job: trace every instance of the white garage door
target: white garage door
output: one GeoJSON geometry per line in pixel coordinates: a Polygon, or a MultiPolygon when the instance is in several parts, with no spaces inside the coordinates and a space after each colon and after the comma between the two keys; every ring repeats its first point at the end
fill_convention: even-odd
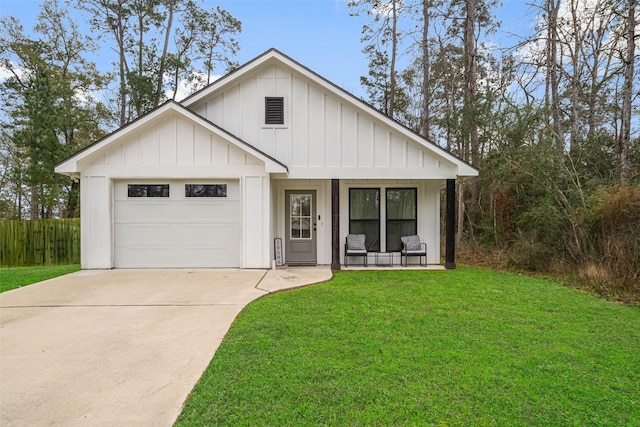
{"type": "Polygon", "coordinates": [[[122,268],[174,267],[240,267],[240,199],[238,181],[204,182],[200,180],[184,181],[156,181],[151,182],[117,181],[115,187],[115,267],[122,268]]]}

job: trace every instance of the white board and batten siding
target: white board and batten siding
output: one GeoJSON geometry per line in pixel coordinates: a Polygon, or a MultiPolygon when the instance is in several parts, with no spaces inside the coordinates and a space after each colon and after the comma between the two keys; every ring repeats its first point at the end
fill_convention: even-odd
{"type": "Polygon", "coordinates": [[[228,267],[261,268],[269,265],[268,235],[270,192],[264,183],[268,180],[264,162],[178,114],[171,113],[126,135],[110,147],[83,160],[80,164],[83,196],[82,223],[83,240],[82,255],[83,268],[141,267],[228,267]],[[141,183],[170,184],[170,198],[127,198],[127,185],[141,183]],[[227,198],[185,198],[184,184],[227,184],[227,198]],[[247,226],[253,234],[247,234],[247,226]]]}
{"type": "Polygon", "coordinates": [[[302,74],[281,64],[267,64],[252,74],[189,106],[194,111],[229,131],[240,138],[251,142],[256,148],[274,157],[289,166],[288,179],[326,179],[332,177],[346,179],[444,179],[455,177],[457,166],[436,148],[430,148],[413,141],[409,137],[368,112],[358,100],[341,97],[310,80],[302,74]],[[270,96],[280,96],[284,98],[285,110],[285,125],[264,125],[264,98],[270,96]]]}

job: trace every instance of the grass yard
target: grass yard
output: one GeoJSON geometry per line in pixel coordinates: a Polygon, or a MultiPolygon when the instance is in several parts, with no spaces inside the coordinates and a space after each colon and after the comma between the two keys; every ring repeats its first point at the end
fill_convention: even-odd
{"type": "Polygon", "coordinates": [[[601,300],[544,280],[478,269],[460,268],[454,271],[408,272],[339,272],[331,282],[269,296],[253,302],[240,314],[186,404],[175,426],[229,425],[330,426],[406,425],[420,426],[640,426],[640,309],[601,300]]]}
{"type": "Polygon", "coordinates": [[[21,267],[15,268],[0,268],[0,293],[48,279],[74,272],[80,270],[80,265],[57,265],[55,266],[21,267]]]}

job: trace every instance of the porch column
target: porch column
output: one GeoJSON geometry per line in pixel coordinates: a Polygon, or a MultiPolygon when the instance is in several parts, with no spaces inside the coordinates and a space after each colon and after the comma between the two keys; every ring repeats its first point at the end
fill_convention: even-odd
{"type": "Polygon", "coordinates": [[[447,179],[446,184],[446,208],[445,231],[446,235],[445,244],[445,269],[456,269],[455,256],[455,230],[456,222],[455,218],[456,214],[455,210],[456,202],[455,192],[456,183],[456,179],[447,179]]]}
{"type": "Polygon", "coordinates": [[[332,222],[332,261],[331,266],[332,270],[341,270],[340,255],[340,225],[339,186],[339,179],[332,179],[331,184],[331,200],[332,222]]]}

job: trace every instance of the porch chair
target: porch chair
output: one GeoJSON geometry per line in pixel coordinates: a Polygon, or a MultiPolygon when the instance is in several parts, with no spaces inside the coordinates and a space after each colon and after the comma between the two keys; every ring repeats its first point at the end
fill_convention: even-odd
{"type": "Polygon", "coordinates": [[[364,266],[367,267],[367,257],[368,259],[365,243],[366,236],[363,234],[348,234],[346,238],[344,256],[344,263],[345,267],[348,266],[348,257],[353,256],[359,256],[364,258],[364,266]]]}
{"type": "Polygon", "coordinates": [[[402,236],[401,239],[402,245],[403,245],[401,253],[401,265],[405,267],[408,265],[408,256],[420,256],[420,266],[426,266],[427,264],[426,258],[427,254],[427,247],[426,243],[421,243],[420,236],[418,235],[413,235],[409,236],[402,236]],[[424,263],[421,261],[424,256],[424,263]],[[404,263],[402,262],[404,257],[404,263]]]}

